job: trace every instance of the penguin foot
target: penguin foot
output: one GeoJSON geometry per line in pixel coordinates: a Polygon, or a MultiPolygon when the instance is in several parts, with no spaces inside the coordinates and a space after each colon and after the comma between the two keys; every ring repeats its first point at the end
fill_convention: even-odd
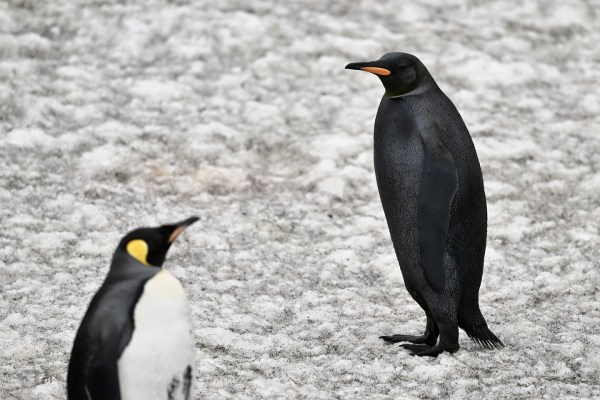
{"type": "Polygon", "coordinates": [[[400,346],[411,351],[410,356],[425,356],[436,357],[443,352],[446,351],[453,353],[457,351],[458,347],[456,349],[452,349],[448,348],[441,343],[434,346],[422,345],[415,345],[405,344],[400,346]]]}
{"type": "Polygon", "coordinates": [[[419,336],[415,335],[406,335],[397,334],[393,335],[383,336],[378,337],[386,342],[391,343],[408,342],[416,344],[426,344],[430,346],[434,345],[437,339],[428,335],[423,335],[419,336]]]}
{"type": "Polygon", "coordinates": [[[425,344],[403,344],[399,346],[401,347],[410,351],[411,351],[411,355],[416,355],[424,351],[430,350],[433,346],[432,346],[425,344]]]}

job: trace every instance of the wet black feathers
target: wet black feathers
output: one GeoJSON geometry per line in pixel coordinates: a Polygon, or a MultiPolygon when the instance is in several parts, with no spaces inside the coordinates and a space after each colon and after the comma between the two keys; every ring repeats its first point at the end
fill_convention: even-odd
{"type": "Polygon", "coordinates": [[[442,129],[438,123],[429,126],[425,132],[421,132],[424,153],[422,174],[419,195],[417,215],[418,227],[418,243],[425,276],[428,283],[433,290],[438,293],[443,292],[445,284],[444,261],[444,253],[450,218],[451,204],[458,185],[456,168],[452,156],[442,141],[442,129]]]}
{"type": "Polygon", "coordinates": [[[458,351],[458,328],[462,327],[473,340],[485,347],[502,346],[501,342],[488,328],[478,304],[478,294],[481,282],[486,242],[487,220],[486,202],[480,165],[470,134],[456,107],[441,90],[420,60],[411,54],[395,52],[385,54],[379,60],[347,64],[346,69],[361,70],[377,75],[386,90],[380,103],[374,127],[374,166],[380,196],[391,237],[407,290],[425,311],[428,319],[425,335],[385,335],[381,338],[390,342],[408,341],[411,354],[435,356],[443,351],[458,351]]]}

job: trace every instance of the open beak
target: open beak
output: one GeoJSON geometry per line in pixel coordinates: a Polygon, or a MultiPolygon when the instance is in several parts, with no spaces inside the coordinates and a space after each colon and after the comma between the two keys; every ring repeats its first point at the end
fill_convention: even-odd
{"type": "Polygon", "coordinates": [[[391,74],[391,71],[385,68],[376,65],[376,62],[359,62],[355,63],[351,63],[346,65],[345,69],[361,70],[372,73],[376,75],[383,76],[387,76],[391,74]]]}
{"type": "Polygon", "coordinates": [[[189,226],[199,220],[199,218],[195,216],[194,216],[182,221],[175,224],[175,228],[171,234],[169,235],[168,242],[171,243],[189,226]]]}

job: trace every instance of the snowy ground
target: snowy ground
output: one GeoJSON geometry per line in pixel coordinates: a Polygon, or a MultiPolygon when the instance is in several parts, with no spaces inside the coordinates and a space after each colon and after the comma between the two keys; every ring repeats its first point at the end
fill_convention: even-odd
{"type": "Polygon", "coordinates": [[[474,0],[362,1],[227,1],[72,1],[0,0],[0,304],[0,399],[64,399],[66,368],[75,331],[90,299],[104,277],[114,246],[125,232],[137,226],[170,222],[195,214],[202,218],[173,247],[167,262],[182,281],[190,297],[197,340],[196,398],[312,398],[373,399],[396,398],[600,398],[600,231],[600,29],[599,0],[516,2],[474,0]],[[423,331],[424,314],[404,289],[377,194],[372,164],[372,126],[382,88],[375,77],[344,70],[346,62],[373,59],[393,50],[418,54],[444,91],[453,99],[471,130],[483,168],[489,207],[489,242],[481,295],[482,309],[491,327],[508,347],[494,352],[480,349],[462,333],[460,352],[432,359],[412,358],[402,348],[382,345],[377,335],[423,331]]]}

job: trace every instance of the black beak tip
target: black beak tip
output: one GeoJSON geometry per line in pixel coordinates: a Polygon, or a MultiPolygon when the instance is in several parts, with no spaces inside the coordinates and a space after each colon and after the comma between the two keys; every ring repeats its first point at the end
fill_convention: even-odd
{"type": "Polygon", "coordinates": [[[196,216],[193,216],[177,224],[179,226],[184,226],[186,227],[191,225],[199,220],[200,218],[196,216]]]}
{"type": "Polygon", "coordinates": [[[362,70],[363,68],[368,67],[377,66],[375,62],[369,61],[371,62],[356,62],[350,63],[345,66],[345,69],[358,70],[362,70]]]}

